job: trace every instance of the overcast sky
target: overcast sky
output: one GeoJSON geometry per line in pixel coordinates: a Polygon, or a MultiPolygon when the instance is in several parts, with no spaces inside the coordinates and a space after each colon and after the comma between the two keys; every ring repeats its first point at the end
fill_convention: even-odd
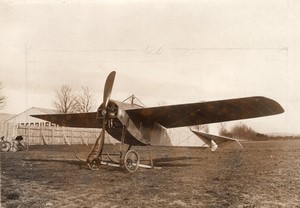
{"type": "Polygon", "coordinates": [[[176,1],[66,1],[24,1],[1,1],[0,6],[0,79],[3,85],[2,91],[8,99],[7,105],[1,112],[17,114],[33,106],[37,107],[52,108],[56,89],[66,83],[76,90],[80,90],[81,86],[88,86],[96,95],[100,103],[102,99],[102,92],[105,79],[109,72],[113,70],[117,72],[112,98],[121,101],[133,93],[148,106],[153,106],[163,101],[169,104],[216,100],[260,95],[274,99],[282,105],[286,113],[275,116],[250,120],[246,123],[261,133],[277,132],[300,133],[300,95],[298,91],[300,86],[300,1],[266,0],[220,0],[176,1]]]}

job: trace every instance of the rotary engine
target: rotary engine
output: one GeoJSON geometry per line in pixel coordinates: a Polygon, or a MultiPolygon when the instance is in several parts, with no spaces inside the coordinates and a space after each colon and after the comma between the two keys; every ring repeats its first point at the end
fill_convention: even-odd
{"type": "Polygon", "coordinates": [[[97,114],[97,118],[100,119],[104,118],[105,115],[106,117],[106,119],[110,119],[117,118],[118,114],[118,106],[113,102],[109,102],[108,107],[107,105],[106,111],[104,108],[103,110],[103,105],[102,103],[98,109],[97,114]]]}

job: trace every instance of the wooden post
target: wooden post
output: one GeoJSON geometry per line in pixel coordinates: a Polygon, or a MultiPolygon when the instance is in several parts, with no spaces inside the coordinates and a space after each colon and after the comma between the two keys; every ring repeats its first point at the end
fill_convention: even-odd
{"type": "Polygon", "coordinates": [[[46,144],[45,140],[45,136],[43,130],[43,128],[41,128],[41,134],[42,138],[41,136],[42,140],[42,144],[45,145],[46,144]]]}
{"type": "Polygon", "coordinates": [[[63,128],[62,131],[65,145],[66,144],[71,145],[71,144],[68,140],[65,134],[65,132],[63,128]]]}
{"type": "Polygon", "coordinates": [[[29,125],[28,132],[28,141],[27,142],[31,140],[30,131],[31,129],[29,125]]]}
{"type": "Polygon", "coordinates": [[[63,142],[65,146],[67,143],[64,133],[64,129],[62,127],[62,132],[63,142]]]}
{"type": "Polygon", "coordinates": [[[51,128],[51,135],[52,143],[51,143],[53,146],[54,142],[54,130],[55,129],[51,128]]]}
{"type": "Polygon", "coordinates": [[[84,144],[84,140],[82,134],[82,130],[76,132],[80,135],[78,136],[82,139],[80,139],[81,141],[80,142],[82,146],[84,144]]]}
{"type": "Polygon", "coordinates": [[[81,133],[82,143],[83,145],[84,143],[87,147],[88,143],[86,138],[85,140],[85,137],[83,135],[84,131],[81,130],[80,135],[81,133]]]}

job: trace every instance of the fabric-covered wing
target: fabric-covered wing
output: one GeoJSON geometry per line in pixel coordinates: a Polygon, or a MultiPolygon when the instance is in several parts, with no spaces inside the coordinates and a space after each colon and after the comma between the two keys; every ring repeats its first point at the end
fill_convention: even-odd
{"type": "Polygon", "coordinates": [[[283,113],[284,109],[275,101],[264,97],[246,97],[248,98],[243,98],[224,100],[207,102],[186,104],[175,105],[155,107],[147,108],[126,110],[126,112],[133,121],[151,125],[156,122],[167,128],[171,128],[196,125],[205,124],[252,118],[273,115],[283,113]]]}
{"type": "Polygon", "coordinates": [[[96,119],[97,112],[93,112],[91,113],[77,113],[57,114],[49,114],[35,115],[31,115],[31,116],[42,119],[61,126],[72,127],[92,128],[101,128],[102,120],[96,119]]]}

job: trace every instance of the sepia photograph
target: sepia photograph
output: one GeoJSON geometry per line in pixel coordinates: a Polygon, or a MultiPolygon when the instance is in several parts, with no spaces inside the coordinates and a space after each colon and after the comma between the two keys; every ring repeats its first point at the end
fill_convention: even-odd
{"type": "Polygon", "coordinates": [[[300,71],[300,0],[163,0],[159,1],[141,0],[1,0],[0,5],[0,171],[1,200],[0,208],[48,208],[189,207],[237,207],[241,208],[266,207],[285,207],[300,208],[300,71]]]}

